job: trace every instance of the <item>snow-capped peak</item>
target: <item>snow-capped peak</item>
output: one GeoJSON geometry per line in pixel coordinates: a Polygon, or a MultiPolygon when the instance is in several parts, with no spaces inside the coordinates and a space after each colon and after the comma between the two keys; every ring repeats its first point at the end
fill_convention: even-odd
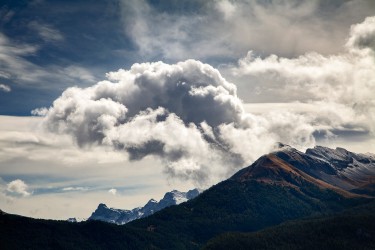
{"type": "Polygon", "coordinates": [[[160,210],[169,206],[176,205],[180,204],[198,196],[200,192],[198,189],[194,189],[187,192],[181,192],[177,190],[173,190],[169,192],[167,192],[164,196],[159,202],[154,199],[151,199],[142,207],[135,208],[131,210],[124,210],[112,208],[108,208],[105,204],[101,203],[95,211],[90,217],[89,220],[99,220],[119,224],[124,224],[136,219],[142,218],[150,215],[160,210]]]}

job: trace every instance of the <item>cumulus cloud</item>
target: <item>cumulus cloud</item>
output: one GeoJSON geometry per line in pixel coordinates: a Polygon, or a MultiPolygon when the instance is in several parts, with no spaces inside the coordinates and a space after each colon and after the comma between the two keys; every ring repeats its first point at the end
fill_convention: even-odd
{"type": "Polygon", "coordinates": [[[4,84],[0,84],[0,91],[6,92],[10,92],[11,90],[10,86],[4,84]]]}
{"type": "Polygon", "coordinates": [[[19,179],[17,179],[7,184],[7,186],[6,190],[9,194],[17,196],[21,196],[26,197],[31,195],[31,194],[28,190],[28,185],[23,181],[19,179]]]}
{"type": "Polygon", "coordinates": [[[314,145],[313,128],[305,123],[302,116],[293,114],[276,114],[265,117],[245,113],[242,102],[237,96],[235,85],[225,80],[218,71],[211,66],[194,60],[188,60],[174,64],[166,64],[162,62],[135,64],[128,70],[107,73],[108,80],[102,81],[88,88],[69,88],[58,98],[45,114],[44,125],[52,132],[72,135],[79,146],[88,147],[95,145],[109,146],[126,154],[129,160],[139,160],[151,155],[161,158],[165,166],[164,172],[169,176],[184,179],[192,179],[199,185],[211,184],[229,175],[246,164],[254,160],[260,155],[267,152],[280,140],[302,146],[314,145]]]}
{"type": "Polygon", "coordinates": [[[117,194],[117,190],[113,188],[109,190],[108,193],[113,194],[111,195],[116,195],[117,194]]]}

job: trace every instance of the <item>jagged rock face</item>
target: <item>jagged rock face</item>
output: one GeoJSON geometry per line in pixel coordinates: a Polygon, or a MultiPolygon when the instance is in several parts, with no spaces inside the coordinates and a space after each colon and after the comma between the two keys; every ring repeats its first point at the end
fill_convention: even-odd
{"type": "Polygon", "coordinates": [[[125,210],[112,208],[108,208],[106,205],[101,203],[95,211],[90,217],[89,220],[98,220],[118,224],[125,224],[136,219],[142,218],[150,215],[164,208],[174,205],[176,205],[194,198],[199,195],[199,189],[194,189],[187,192],[182,192],[175,190],[166,193],[162,199],[158,202],[152,198],[144,207],[135,208],[131,210],[125,210]]]}

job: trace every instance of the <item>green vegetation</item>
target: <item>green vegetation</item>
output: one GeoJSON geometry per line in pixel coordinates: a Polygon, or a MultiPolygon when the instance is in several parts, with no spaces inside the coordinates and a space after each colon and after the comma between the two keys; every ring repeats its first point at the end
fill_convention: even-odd
{"type": "Polygon", "coordinates": [[[288,220],[309,216],[333,213],[356,204],[364,200],[347,199],[330,190],[323,190],[307,182],[301,185],[301,193],[290,187],[284,187],[277,185],[262,184],[255,181],[250,181],[241,183],[233,180],[228,180],[215,186],[195,199],[182,205],[168,208],[147,218],[131,222],[128,226],[134,228],[147,228],[150,224],[156,227],[155,233],[159,235],[159,238],[169,239],[177,236],[178,241],[183,243],[184,247],[191,248],[195,246],[200,246],[214,236],[224,232],[235,231],[250,232],[281,223],[288,220]]]}
{"type": "Polygon", "coordinates": [[[0,215],[0,249],[149,249],[153,249],[146,244],[156,240],[152,234],[137,230],[132,230],[112,224],[94,221],[78,223],[73,223],[60,221],[33,219],[14,215],[0,215]]]}
{"type": "Polygon", "coordinates": [[[360,209],[354,209],[338,215],[327,217],[294,221],[253,233],[227,233],[210,240],[204,248],[206,250],[235,249],[239,250],[244,249],[250,250],[251,249],[276,249],[281,250],[286,249],[290,250],[299,249],[317,249],[321,250],[328,249],[370,249],[375,249],[375,202],[370,206],[366,206],[360,209]]]}

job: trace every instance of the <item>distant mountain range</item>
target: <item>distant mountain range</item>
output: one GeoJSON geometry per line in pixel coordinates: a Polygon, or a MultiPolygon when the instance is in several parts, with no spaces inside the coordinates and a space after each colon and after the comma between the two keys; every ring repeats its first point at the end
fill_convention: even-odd
{"type": "Polygon", "coordinates": [[[162,199],[159,202],[153,199],[150,199],[145,206],[135,208],[131,210],[118,209],[114,208],[108,208],[105,204],[101,203],[88,219],[89,220],[97,220],[122,225],[134,220],[148,216],[167,207],[180,204],[194,198],[199,195],[199,189],[194,189],[187,192],[182,192],[175,190],[166,193],[162,199]]]}
{"type": "MultiPolygon", "coordinates": [[[[251,165],[241,170],[228,179],[213,186],[193,199],[175,206],[169,206],[147,217],[135,220],[121,226],[93,221],[74,223],[37,220],[22,217],[7,215],[0,215],[0,233],[4,246],[12,246],[12,240],[22,236],[23,241],[15,241],[18,247],[29,248],[37,246],[47,250],[51,245],[66,249],[73,243],[75,249],[95,248],[100,249],[200,249],[210,242],[206,247],[212,249],[221,244],[227,247],[226,242],[234,242],[238,239],[245,243],[238,248],[232,243],[235,249],[250,249],[248,243],[260,244],[260,249],[277,249],[278,244],[287,249],[322,249],[322,242],[330,242],[330,248],[343,249],[352,249],[353,244],[358,244],[357,249],[372,249],[375,243],[375,217],[371,211],[375,211],[375,157],[371,154],[356,154],[341,148],[331,149],[324,147],[316,147],[303,152],[281,143],[279,149],[261,157],[251,165]],[[228,232],[240,232],[249,233],[258,231],[266,241],[266,248],[262,248],[264,242],[259,242],[254,234],[219,236],[228,232]],[[309,240],[303,241],[304,234],[299,234],[295,241],[292,239],[284,245],[276,241],[286,239],[290,234],[304,232],[309,240]],[[297,226],[289,226],[272,228],[277,225],[294,219],[297,226]],[[314,220],[328,222],[329,232],[314,220]],[[306,228],[311,228],[312,236],[307,233],[306,228]],[[354,218],[352,213],[342,212],[356,210],[354,218]],[[357,218],[358,224],[349,223],[357,218]],[[268,232],[272,233],[276,237],[268,237],[268,232]],[[277,236],[283,229],[285,234],[277,236]],[[260,231],[268,227],[270,231],[260,231]],[[313,239],[320,240],[315,245],[313,239]],[[349,242],[347,246],[339,242],[349,242]],[[337,220],[346,220],[345,224],[337,220]],[[306,222],[306,218],[314,218],[306,222]],[[336,231],[341,233],[336,235],[336,231]]],[[[100,208],[106,211],[105,207],[101,204],[100,208]]]]}

